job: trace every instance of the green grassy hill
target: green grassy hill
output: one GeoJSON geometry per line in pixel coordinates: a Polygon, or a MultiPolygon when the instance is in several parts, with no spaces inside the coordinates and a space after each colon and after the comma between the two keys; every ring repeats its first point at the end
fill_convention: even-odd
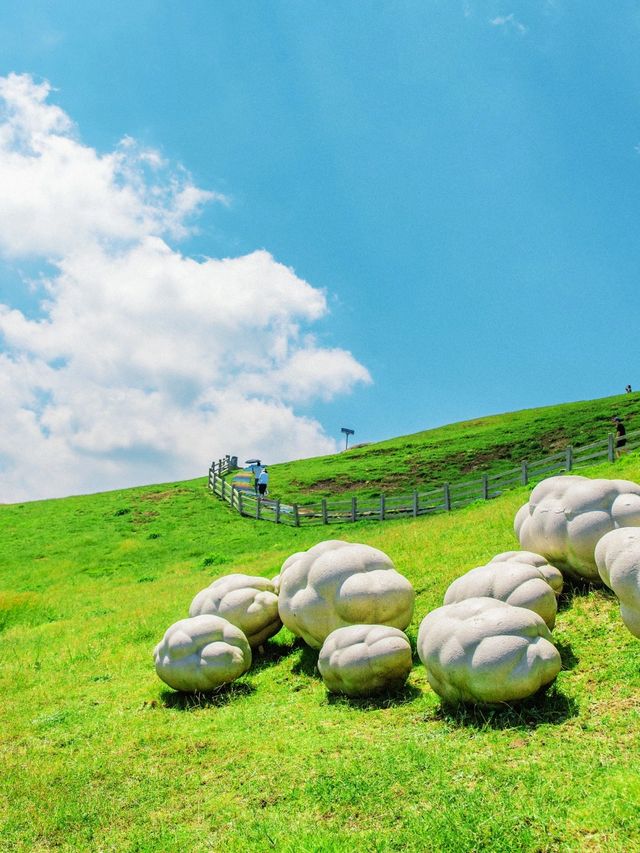
{"type": "Polygon", "coordinates": [[[640,428],[640,394],[624,395],[496,415],[450,425],[348,450],[343,453],[271,466],[270,493],[275,497],[302,502],[311,496],[315,498],[345,493],[366,496],[402,491],[409,492],[414,488],[426,489],[443,483],[470,479],[475,473],[497,473],[522,462],[536,460],[564,449],[568,444],[583,445],[603,438],[612,431],[611,416],[621,416],[628,430],[640,428]]]}
{"type": "MultiPolygon", "coordinates": [[[[191,700],[166,688],[155,676],[151,653],[167,626],[186,615],[193,595],[221,574],[238,571],[274,576],[286,556],[331,536],[365,542],[385,550],[418,590],[411,639],[424,615],[439,604],[450,580],[500,551],[517,547],[511,519],[528,492],[520,488],[497,500],[446,515],[324,529],[296,529],[240,518],[208,494],[204,480],[0,508],[0,849],[8,851],[354,851],[564,851],[640,849],[640,780],[636,769],[640,745],[640,644],[623,627],[614,596],[601,589],[569,588],[563,598],[555,632],[564,667],[550,693],[515,709],[452,712],[441,706],[418,663],[401,695],[356,702],[327,695],[315,669],[316,655],[283,630],[242,679],[216,695],[191,700]]],[[[636,454],[590,473],[640,480],[640,458],[636,454]]]]}

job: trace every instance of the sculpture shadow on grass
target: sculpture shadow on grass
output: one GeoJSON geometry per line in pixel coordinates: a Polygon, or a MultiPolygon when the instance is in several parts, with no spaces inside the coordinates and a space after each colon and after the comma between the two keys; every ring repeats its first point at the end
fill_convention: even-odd
{"type": "Polygon", "coordinates": [[[562,670],[565,671],[574,669],[579,662],[579,658],[577,658],[573,652],[571,645],[567,643],[560,642],[554,637],[554,644],[560,653],[562,664],[562,670]]]}
{"type": "Polygon", "coordinates": [[[563,589],[558,600],[558,613],[571,608],[575,599],[585,598],[596,592],[603,594],[607,597],[615,598],[614,593],[606,587],[601,584],[594,584],[590,582],[571,579],[565,579],[563,589]]]}
{"type": "Polygon", "coordinates": [[[260,648],[252,650],[252,661],[251,672],[256,672],[275,665],[284,659],[290,656],[297,650],[298,646],[296,642],[287,645],[266,641],[260,648]]]}
{"type": "Polygon", "coordinates": [[[161,694],[162,703],[167,708],[189,711],[211,707],[223,707],[238,699],[243,698],[255,693],[256,689],[252,684],[245,682],[233,682],[222,686],[213,691],[188,693],[169,690],[163,690],[161,694]]]}
{"type": "Polygon", "coordinates": [[[442,721],[458,727],[504,730],[514,729],[529,730],[543,724],[559,725],[579,714],[579,707],[577,702],[554,687],[546,691],[541,691],[529,700],[515,704],[505,703],[499,706],[461,705],[457,706],[441,705],[430,718],[442,721]]]}
{"type": "Polygon", "coordinates": [[[291,668],[292,673],[297,674],[301,674],[319,679],[320,675],[317,665],[319,654],[318,650],[313,649],[301,640],[297,640],[293,647],[294,652],[300,648],[300,653],[296,661],[291,668]]]}
{"type": "Polygon", "coordinates": [[[346,706],[363,711],[379,710],[408,704],[422,696],[422,691],[413,685],[405,684],[402,688],[392,691],[387,691],[370,697],[351,697],[341,694],[327,693],[326,704],[334,706],[346,706]]]}

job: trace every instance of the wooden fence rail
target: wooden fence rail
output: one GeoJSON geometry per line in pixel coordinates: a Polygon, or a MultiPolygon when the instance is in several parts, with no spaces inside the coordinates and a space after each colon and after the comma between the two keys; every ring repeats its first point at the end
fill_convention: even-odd
{"type": "MultiPolygon", "coordinates": [[[[279,500],[260,498],[253,493],[238,489],[225,479],[232,469],[229,455],[211,463],[208,483],[210,490],[243,516],[298,527],[302,525],[344,523],[366,520],[384,520],[403,517],[416,517],[460,508],[479,501],[490,500],[515,487],[535,483],[551,475],[567,473],[594,463],[598,460],[614,462],[617,438],[611,433],[605,439],[578,447],[570,446],[556,453],[534,461],[524,461],[517,466],[500,472],[480,475],[477,479],[443,484],[439,487],[423,491],[415,490],[411,493],[381,495],[376,497],[353,496],[334,499],[322,498],[320,502],[287,504],[279,500]]],[[[640,429],[627,432],[626,450],[640,449],[640,429]]]]}

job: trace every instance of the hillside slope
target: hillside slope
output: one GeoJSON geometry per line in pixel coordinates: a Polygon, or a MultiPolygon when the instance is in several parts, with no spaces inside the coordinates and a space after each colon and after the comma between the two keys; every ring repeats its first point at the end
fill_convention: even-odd
{"type": "MultiPolygon", "coordinates": [[[[192,596],[216,577],[234,570],[273,576],[287,555],[330,537],[366,542],[387,551],[418,591],[411,638],[424,615],[439,604],[451,579],[498,552],[517,547],[511,519],[528,492],[522,488],[491,502],[449,514],[413,520],[359,523],[344,528],[296,529],[241,518],[207,493],[204,479],[71,499],[0,507],[0,836],[0,850],[226,851],[366,851],[481,850],[504,851],[627,850],[640,848],[640,786],[636,769],[640,740],[640,644],[623,628],[615,599],[605,591],[569,587],[563,598],[554,635],[563,657],[563,669],[550,693],[514,709],[452,712],[442,707],[417,664],[403,693],[365,702],[328,697],[315,669],[316,655],[283,630],[237,684],[210,697],[187,698],[165,688],[154,673],[151,652],[167,626],[186,615],[192,596]]],[[[636,454],[591,473],[640,480],[640,458],[636,454]]]]}
{"type": "Polygon", "coordinates": [[[430,487],[467,479],[474,473],[498,472],[527,460],[534,460],[564,449],[568,444],[581,445],[604,438],[612,431],[611,416],[621,416],[629,430],[640,427],[640,394],[630,394],[490,416],[450,425],[357,448],[338,454],[270,466],[271,475],[270,494],[292,501],[302,501],[310,496],[320,497],[344,493],[366,496],[430,487]]]}

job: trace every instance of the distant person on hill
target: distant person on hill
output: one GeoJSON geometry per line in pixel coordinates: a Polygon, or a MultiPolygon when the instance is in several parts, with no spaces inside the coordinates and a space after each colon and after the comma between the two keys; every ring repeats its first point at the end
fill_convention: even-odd
{"type": "Polygon", "coordinates": [[[628,384],[625,388],[625,392],[628,393],[632,393],[632,388],[630,384],[628,384]]]}
{"type": "Polygon", "coordinates": [[[264,467],[261,472],[258,479],[258,491],[260,497],[264,496],[267,492],[267,488],[269,479],[269,475],[266,467],[264,467]]]}
{"type": "Polygon", "coordinates": [[[621,453],[626,452],[626,430],[622,420],[616,416],[611,419],[615,425],[616,431],[616,440],[615,444],[616,448],[616,457],[619,458],[621,453]]]}
{"type": "Polygon", "coordinates": [[[254,488],[257,495],[259,490],[258,485],[259,487],[259,478],[264,467],[259,463],[252,465],[252,470],[254,478],[254,488]]]}

